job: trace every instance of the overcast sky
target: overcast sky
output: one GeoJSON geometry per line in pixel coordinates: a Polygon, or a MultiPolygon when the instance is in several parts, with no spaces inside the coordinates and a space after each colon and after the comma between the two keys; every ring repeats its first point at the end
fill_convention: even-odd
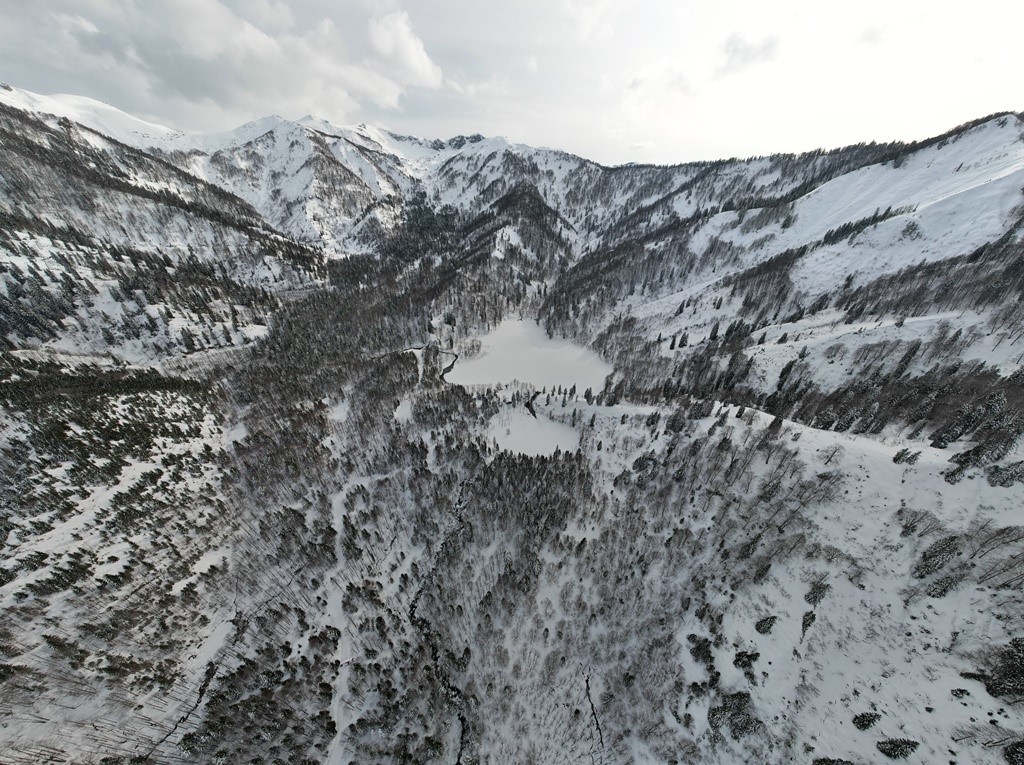
{"type": "Polygon", "coordinates": [[[294,119],[311,113],[339,124],[367,122],[430,138],[477,132],[531,144],[561,148],[603,162],[675,162],[839,146],[864,140],[917,139],[998,110],[1024,110],[1024,59],[1020,56],[1024,4],[1013,0],[973,0],[969,3],[905,0],[814,1],[690,0],[515,0],[0,0],[0,80],[43,94],[70,93],[94,97],[144,118],[185,130],[227,129],[271,112],[294,119]]]}

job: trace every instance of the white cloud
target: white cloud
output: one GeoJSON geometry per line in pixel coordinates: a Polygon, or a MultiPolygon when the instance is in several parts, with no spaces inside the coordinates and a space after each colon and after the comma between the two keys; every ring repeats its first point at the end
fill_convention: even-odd
{"type": "Polygon", "coordinates": [[[421,39],[413,31],[408,14],[403,10],[370,20],[368,27],[370,43],[378,61],[401,82],[411,85],[430,88],[439,88],[443,82],[442,70],[430,58],[421,39]]]}
{"type": "Polygon", "coordinates": [[[56,13],[53,17],[58,27],[66,34],[74,35],[82,33],[87,34],[97,34],[100,30],[95,24],[79,15],[72,15],[60,13],[56,13]]]}
{"type": "Polygon", "coordinates": [[[649,142],[644,142],[630,143],[626,145],[626,150],[633,153],[648,152],[655,148],[655,143],[647,141],[649,142]]]}
{"type": "Polygon", "coordinates": [[[729,36],[721,48],[725,58],[716,72],[721,75],[737,73],[757,64],[770,61],[776,57],[778,50],[778,39],[772,35],[755,42],[748,41],[739,35],[734,34],[729,36]]]}
{"type": "MultiPolygon", "coordinates": [[[[52,80],[93,81],[93,88],[69,83],[59,88],[104,98],[128,110],[157,117],[177,126],[202,129],[221,128],[271,112],[295,116],[312,112],[339,122],[358,117],[368,109],[396,110],[411,89],[442,87],[443,72],[431,59],[422,40],[413,31],[409,16],[400,10],[376,17],[368,9],[356,7],[334,17],[297,17],[292,10],[303,3],[286,4],[280,0],[173,0],[142,4],[129,0],[55,0],[46,8],[24,8],[20,19],[12,13],[12,25],[22,25],[22,35],[0,33],[0,63],[17,56],[24,71],[46,71],[52,80]],[[23,34],[28,29],[52,30],[47,41],[31,43],[23,34]]],[[[15,82],[31,89],[32,82],[15,82]]]]}
{"type": "Polygon", "coordinates": [[[881,43],[884,38],[884,34],[881,28],[874,26],[867,26],[859,37],[859,42],[869,45],[876,45],[881,43]]]}
{"type": "Polygon", "coordinates": [[[258,26],[267,30],[289,30],[296,24],[289,6],[280,0],[245,0],[244,10],[250,20],[258,26]]]}
{"type": "Polygon", "coordinates": [[[924,0],[863,0],[859,6],[832,6],[808,0],[724,0],[700,5],[669,0],[518,0],[499,9],[478,0],[346,0],[51,0],[5,4],[0,26],[0,71],[12,84],[45,93],[70,92],[95,97],[149,119],[185,129],[225,129],[270,112],[293,118],[309,113],[338,122],[370,121],[429,137],[478,132],[504,135],[521,142],[559,147],[603,161],[678,161],[835,146],[863,140],[919,139],[993,110],[1024,108],[1024,68],[1019,66],[1017,32],[1024,24],[1024,4],[975,0],[968,15],[924,0]]]}
{"type": "Polygon", "coordinates": [[[608,17],[613,5],[612,0],[563,0],[563,6],[579,39],[584,42],[600,42],[608,40],[614,33],[608,17]]]}
{"type": "Polygon", "coordinates": [[[506,96],[511,92],[507,81],[493,76],[488,80],[464,83],[454,80],[448,80],[447,85],[458,93],[472,98],[506,96]]]}

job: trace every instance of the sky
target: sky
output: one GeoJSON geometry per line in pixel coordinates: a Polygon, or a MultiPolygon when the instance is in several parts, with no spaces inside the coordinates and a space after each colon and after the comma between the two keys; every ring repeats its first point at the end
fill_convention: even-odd
{"type": "Polygon", "coordinates": [[[562,149],[607,164],[634,162],[668,163],[836,147],[860,141],[918,140],[996,111],[1024,111],[1024,67],[1019,53],[1024,4],[1005,0],[974,0],[969,4],[932,0],[861,0],[857,2],[708,0],[514,0],[0,0],[0,80],[41,94],[68,93],[96,98],[147,120],[189,131],[226,130],[270,113],[293,119],[310,114],[341,125],[365,122],[428,138],[476,133],[507,136],[511,141],[562,149]]]}

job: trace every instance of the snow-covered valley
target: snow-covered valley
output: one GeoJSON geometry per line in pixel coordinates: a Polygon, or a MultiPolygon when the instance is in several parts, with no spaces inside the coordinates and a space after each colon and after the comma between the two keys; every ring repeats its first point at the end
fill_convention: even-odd
{"type": "Polygon", "coordinates": [[[799,763],[1024,763],[1024,314],[1024,120],[997,114],[919,144],[865,144],[830,151],[672,166],[604,167],[570,155],[475,135],[428,141],[373,128],[269,117],[216,136],[175,133],[87,99],[0,89],[0,761],[15,763],[799,763]]]}

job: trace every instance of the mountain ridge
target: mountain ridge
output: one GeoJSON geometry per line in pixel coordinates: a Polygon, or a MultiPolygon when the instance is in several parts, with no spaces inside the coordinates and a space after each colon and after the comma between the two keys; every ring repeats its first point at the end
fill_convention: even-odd
{"type": "MultiPolygon", "coordinates": [[[[273,118],[220,138],[140,148],[69,118],[16,108],[0,90],[0,716],[0,749],[12,763],[254,763],[541,762],[859,765],[877,761],[1019,763],[1022,750],[1024,555],[1024,132],[1019,115],[996,115],[917,144],[889,144],[664,167],[599,165],[568,154],[486,138],[433,142],[368,131],[345,133],[273,118]],[[530,348],[538,358],[580,359],[539,384],[529,383],[530,348]],[[473,365],[472,384],[455,384],[459,364],[473,365]]],[[[135,123],[84,103],[130,136],[135,123]]]]}

